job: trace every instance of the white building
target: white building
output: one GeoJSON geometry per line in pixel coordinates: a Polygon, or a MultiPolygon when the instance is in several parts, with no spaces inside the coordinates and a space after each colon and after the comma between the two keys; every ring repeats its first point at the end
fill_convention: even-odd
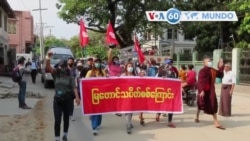
{"type": "Polygon", "coordinates": [[[8,40],[8,18],[15,18],[15,17],[14,13],[9,4],[7,1],[8,0],[0,0],[0,72],[4,72],[3,71],[8,63],[9,65],[8,58],[8,53],[9,49],[8,40]]]}
{"type": "MultiPolygon", "coordinates": [[[[166,29],[162,36],[162,38],[159,37],[161,36],[157,36],[155,39],[154,35],[150,34],[148,35],[146,40],[142,45],[142,49],[145,50],[151,50],[153,46],[156,46],[157,48],[157,54],[162,55],[167,55],[171,52],[170,51],[172,44],[172,29],[166,29]]],[[[194,39],[184,35],[181,30],[175,30],[174,35],[174,52],[177,53],[192,52],[196,44],[196,42],[194,39]]]]}

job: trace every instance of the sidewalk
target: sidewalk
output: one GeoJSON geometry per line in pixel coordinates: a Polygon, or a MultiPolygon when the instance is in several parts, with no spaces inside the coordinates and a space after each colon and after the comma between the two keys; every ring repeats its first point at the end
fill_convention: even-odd
{"type": "MultiPolygon", "coordinates": [[[[244,85],[236,85],[235,87],[234,94],[244,96],[246,96],[250,97],[250,93],[249,95],[250,91],[250,86],[244,85]]],[[[216,84],[215,86],[217,95],[219,95],[221,90],[221,84],[216,84]]]]}

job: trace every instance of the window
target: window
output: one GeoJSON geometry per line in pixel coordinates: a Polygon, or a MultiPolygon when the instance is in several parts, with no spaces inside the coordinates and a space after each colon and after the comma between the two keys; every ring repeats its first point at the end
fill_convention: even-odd
{"type": "Polygon", "coordinates": [[[191,49],[183,49],[183,53],[186,54],[190,54],[191,53],[191,49]]]}
{"type": "Polygon", "coordinates": [[[191,35],[184,34],[184,40],[193,41],[193,38],[195,37],[189,36],[191,35]]]}
{"type": "Polygon", "coordinates": [[[7,20],[8,20],[7,16],[4,16],[4,29],[7,33],[7,20]]]}
{"type": "MultiPolygon", "coordinates": [[[[170,40],[172,39],[172,33],[173,29],[167,29],[167,39],[170,40]]],[[[177,40],[177,30],[175,29],[174,35],[174,39],[177,40]]]]}
{"type": "Polygon", "coordinates": [[[8,25],[8,33],[11,34],[16,34],[16,23],[14,21],[10,21],[8,25]]]}
{"type": "Polygon", "coordinates": [[[2,11],[0,9],[0,29],[2,26],[2,11]]]}

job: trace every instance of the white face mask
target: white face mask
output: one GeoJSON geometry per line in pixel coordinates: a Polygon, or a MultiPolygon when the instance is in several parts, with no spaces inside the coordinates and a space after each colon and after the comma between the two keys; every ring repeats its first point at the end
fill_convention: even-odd
{"type": "Polygon", "coordinates": [[[208,62],[207,65],[208,67],[212,67],[212,62],[208,62]]]}
{"type": "Polygon", "coordinates": [[[128,67],[127,70],[129,73],[133,72],[133,67],[128,67]]]}

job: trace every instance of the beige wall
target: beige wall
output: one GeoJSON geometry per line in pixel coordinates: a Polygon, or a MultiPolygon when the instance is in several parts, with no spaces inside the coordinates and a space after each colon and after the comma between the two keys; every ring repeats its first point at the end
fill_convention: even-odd
{"type": "Polygon", "coordinates": [[[25,44],[27,43],[31,43],[31,44],[35,43],[33,41],[34,37],[33,30],[33,16],[29,13],[31,12],[25,11],[14,11],[16,16],[16,19],[9,19],[10,22],[16,22],[16,34],[9,34],[9,42],[10,46],[15,47],[16,47],[16,52],[19,53],[25,53],[25,44]]]}

